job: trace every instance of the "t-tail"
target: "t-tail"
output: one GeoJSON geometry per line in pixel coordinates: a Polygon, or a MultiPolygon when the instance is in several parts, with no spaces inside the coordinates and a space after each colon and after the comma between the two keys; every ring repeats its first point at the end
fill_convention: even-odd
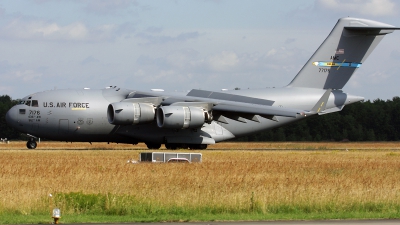
{"type": "Polygon", "coordinates": [[[346,17],[339,19],[337,23],[329,35],[318,49],[303,67],[287,87],[299,87],[325,89],[342,89],[357,69],[363,64],[366,59],[386,34],[388,34],[400,28],[379,22],[370,20],[346,17]]]}

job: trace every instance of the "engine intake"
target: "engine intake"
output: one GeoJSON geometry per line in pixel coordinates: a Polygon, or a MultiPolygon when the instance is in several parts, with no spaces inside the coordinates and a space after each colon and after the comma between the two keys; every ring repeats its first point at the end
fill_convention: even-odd
{"type": "Polygon", "coordinates": [[[157,109],[156,117],[157,121],[157,125],[161,128],[183,129],[192,128],[201,128],[202,126],[208,119],[210,117],[208,113],[205,109],[199,107],[185,106],[164,106],[157,109]]]}
{"type": "Polygon", "coordinates": [[[118,102],[109,104],[107,111],[107,115],[109,123],[115,125],[126,125],[139,124],[146,123],[154,121],[155,115],[155,110],[153,105],[144,103],[120,102],[118,102]]]}

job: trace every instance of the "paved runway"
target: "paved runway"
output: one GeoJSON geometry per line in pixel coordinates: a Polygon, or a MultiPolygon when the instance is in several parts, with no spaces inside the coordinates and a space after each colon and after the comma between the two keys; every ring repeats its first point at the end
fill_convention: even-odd
{"type": "MultiPolygon", "coordinates": [[[[309,221],[267,221],[245,222],[180,222],[176,222],[148,223],[154,225],[298,225],[296,224],[303,225],[346,225],[344,224],[355,225],[365,224],[370,225],[400,225],[400,219],[384,219],[380,220],[331,220],[309,221]]],[[[111,224],[114,225],[142,225],[147,223],[122,223],[120,224],[111,224]]],[[[98,224],[92,223],[89,225],[111,225],[109,224],[98,224]]],[[[73,224],[76,225],[78,224],[73,224]]]]}

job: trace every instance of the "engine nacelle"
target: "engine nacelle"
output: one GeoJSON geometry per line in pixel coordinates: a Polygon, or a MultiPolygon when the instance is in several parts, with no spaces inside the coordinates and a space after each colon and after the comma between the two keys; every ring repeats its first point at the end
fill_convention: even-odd
{"type": "Polygon", "coordinates": [[[144,103],[120,102],[115,102],[117,103],[112,103],[108,105],[107,114],[108,120],[110,124],[119,125],[126,125],[139,124],[146,123],[154,121],[155,115],[155,110],[153,105],[144,103]]]}
{"type": "Polygon", "coordinates": [[[187,106],[164,106],[157,109],[156,117],[158,126],[161,128],[184,129],[189,128],[201,128],[202,126],[208,119],[210,117],[208,113],[205,109],[199,107],[187,106]]]}

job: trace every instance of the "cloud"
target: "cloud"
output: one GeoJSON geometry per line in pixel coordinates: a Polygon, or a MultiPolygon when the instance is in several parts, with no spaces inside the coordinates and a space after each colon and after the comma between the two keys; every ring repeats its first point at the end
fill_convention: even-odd
{"type": "Polygon", "coordinates": [[[81,65],[85,65],[94,63],[98,63],[101,62],[92,56],[89,56],[80,63],[81,65]]]}
{"type": "Polygon", "coordinates": [[[285,44],[289,44],[294,42],[297,40],[294,38],[288,38],[287,40],[286,38],[285,44]]]}
{"type": "Polygon", "coordinates": [[[30,82],[35,81],[43,76],[43,72],[47,69],[44,67],[37,67],[34,69],[24,67],[22,64],[12,64],[7,61],[0,61],[0,78],[1,76],[3,82],[1,83],[7,83],[16,81],[21,82],[21,81],[26,82],[30,82]]]}
{"type": "Polygon", "coordinates": [[[375,16],[392,16],[397,15],[396,3],[395,3],[390,0],[366,0],[368,1],[362,0],[317,0],[316,5],[327,10],[333,10],[337,12],[346,13],[344,12],[351,13],[358,13],[362,15],[375,16]]]}
{"type": "Polygon", "coordinates": [[[80,22],[72,23],[64,26],[57,23],[43,20],[26,20],[22,18],[17,18],[8,23],[7,25],[0,29],[0,38],[7,39],[33,40],[46,41],[109,41],[114,39],[119,35],[125,35],[128,33],[133,32],[132,24],[124,24],[120,26],[110,24],[106,24],[92,28],[87,27],[86,25],[80,22]]]}
{"type": "Polygon", "coordinates": [[[4,74],[8,73],[8,72],[16,69],[20,66],[18,65],[12,65],[7,61],[2,60],[4,61],[0,61],[0,73],[4,78],[4,74]]]}
{"type": "Polygon", "coordinates": [[[117,14],[120,10],[125,10],[130,7],[129,6],[133,5],[136,6],[138,5],[137,1],[127,0],[86,0],[86,4],[85,9],[88,12],[101,15],[112,15],[117,14]]]}
{"type": "Polygon", "coordinates": [[[21,19],[16,19],[12,21],[2,29],[2,36],[4,36],[16,39],[27,39],[60,40],[82,40],[86,38],[88,34],[88,30],[84,24],[80,23],[75,23],[65,26],[61,26],[56,23],[52,23],[44,21],[39,20],[33,21],[25,21],[21,19]]]}
{"type": "Polygon", "coordinates": [[[5,16],[6,12],[4,8],[0,7],[0,17],[1,17],[5,16]]]}
{"type": "Polygon", "coordinates": [[[207,2],[216,3],[222,3],[222,0],[203,0],[203,2],[207,2]]]}
{"type": "Polygon", "coordinates": [[[219,54],[212,56],[208,58],[207,62],[212,69],[216,71],[226,71],[230,70],[236,66],[239,62],[239,59],[237,54],[233,52],[224,51],[219,54]]]}
{"type": "Polygon", "coordinates": [[[153,26],[149,27],[146,29],[145,30],[146,33],[161,33],[163,30],[164,29],[160,27],[156,27],[153,26]]]}
{"type": "Polygon", "coordinates": [[[17,78],[21,79],[25,82],[31,81],[41,77],[44,74],[36,72],[33,70],[25,70],[23,71],[18,71],[14,72],[14,73],[17,78]]]}
{"type": "Polygon", "coordinates": [[[143,75],[148,74],[149,77],[154,73],[158,73],[158,71],[169,71],[173,70],[177,72],[177,74],[188,74],[203,67],[204,67],[204,59],[200,57],[198,52],[192,49],[181,49],[169,53],[163,57],[158,57],[154,58],[146,55],[142,55],[136,60],[137,66],[141,68],[139,75],[143,75]]]}
{"type": "Polygon", "coordinates": [[[272,56],[276,54],[277,52],[277,50],[276,49],[272,49],[267,52],[267,56],[272,56]]]}
{"type": "Polygon", "coordinates": [[[145,44],[163,44],[173,42],[183,42],[187,41],[191,39],[195,39],[199,37],[201,35],[197,32],[188,32],[182,33],[176,36],[177,37],[162,35],[155,35],[142,32],[142,33],[137,34],[136,37],[138,37],[147,41],[145,44]]]}
{"type": "Polygon", "coordinates": [[[136,62],[135,70],[133,76],[138,78],[138,82],[162,84],[163,87],[177,88],[178,90],[204,87],[208,89],[216,87],[221,88],[234,88],[235,86],[246,87],[255,87],[275,85],[284,85],[288,83],[299,70],[309,55],[303,50],[295,48],[290,49],[286,48],[276,48],[265,52],[241,53],[233,51],[221,51],[213,54],[203,55],[199,52],[192,49],[182,49],[171,52],[161,57],[154,57],[147,55],[141,55],[136,62]]]}
{"type": "Polygon", "coordinates": [[[0,86],[0,92],[4,92],[3,93],[12,91],[13,89],[13,87],[7,86],[0,86]]]}
{"type": "Polygon", "coordinates": [[[37,4],[44,4],[55,0],[35,0],[33,1],[37,4]]]}
{"type": "Polygon", "coordinates": [[[374,84],[383,82],[383,81],[388,79],[391,76],[383,71],[376,71],[368,75],[368,80],[370,83],[374,83],[374,84]]]}

